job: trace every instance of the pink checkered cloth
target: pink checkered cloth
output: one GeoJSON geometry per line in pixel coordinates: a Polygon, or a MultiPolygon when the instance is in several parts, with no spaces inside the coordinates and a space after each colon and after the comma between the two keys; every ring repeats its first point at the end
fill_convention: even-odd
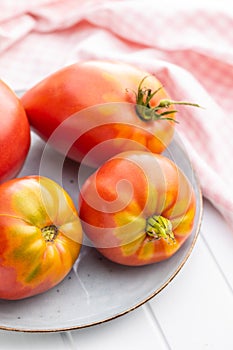
{"type": "Polygon", "coordinates": [[[0,77],[14,89],[27,89],[46,76],[66,65],[85,59],[115,59],[134,64],[156,75],[161,81],[173,99],[193,101],[205,107],[205,110],[187,107],[179,108],[177,131],[182,138],[199,178],[204,196],[218,209],[233,228],[233,118],[232,114],[233,58],[233,17],[231,0],[224,7],[225,1],[216,0],[197,2],[162,1],[116,0],[22,0],[18,1],[0,0],[0,77]]]}

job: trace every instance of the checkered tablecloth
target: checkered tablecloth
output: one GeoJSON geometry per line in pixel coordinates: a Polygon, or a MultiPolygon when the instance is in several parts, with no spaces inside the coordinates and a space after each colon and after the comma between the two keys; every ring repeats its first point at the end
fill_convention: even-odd
{"type": "Polygon", "coordinates": [[[179,108],[177,129],[187,149],[196,171],[199,177],[204,196],[211,201],[233,228],[233,164],[232,160],[233,148],[233,117],[232,113],[233,61],[233,13],[231,1],[206,0],[198,2],[169,1],[103,0],[21,0],[17,2],[13,0],[0,0],[0,78],[15,90],[27,89],[46,76],[58,69],[74,62],[87,59],[115,59],[134,64],[157,76],[174,99],[194,101],[206,108],[202,109],[179,108]]]}

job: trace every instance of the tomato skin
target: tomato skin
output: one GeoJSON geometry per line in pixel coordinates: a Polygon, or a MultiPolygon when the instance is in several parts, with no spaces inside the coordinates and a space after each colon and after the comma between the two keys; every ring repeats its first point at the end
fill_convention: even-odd
{"type": "Polygon", "coordinates": [[[8,181],[0,185],[0,298],[10,300],[16,300],[32,296],[46,291],[56,285],[68,274],[79,254],[82,242],[82,229],[78,215],[70,196],[57,184],[48,178],[36,176],[27,176],[29,177],[18,178],[8,181]],[[48,227],[57,229],[55,236],[49,240],[46,235],[48,227]]]}
{"type": "MultiPolygon", "coordinates": [[[[106,61],[86,61],[67,66],[49,76],[26,92],[21,99],[32,127],[46,142],[58,127],[62,128],[59,134],[51,142],[54,147],[71,158],[79,162],[95,147],[109,141],[101,151],[97,151],[84,160],[87,165],[98,166],[110,157],[120,152],[132,149],[132,144],[126,141],[134,141],[134,148],[142,150],[142,146],[152,152],[161,153],[168,145],[173,137],[174,129],[174,121],[168,120],[155,120],[145,121],[140,118],[135,107],[136,99],[135,94],[143,78],[147,77],[142,86],[155,91],[162,85],[157,78],[142,70],[128,64],[106,61]],[[78,115],[67,123],[63,122],[78,111],[78,115]],[[76,139],[71,141],[71,134],[77,135],[76,139]],[[75,142],[69,151],[63,144],[71,146],[75,142]],[[92,108],[89,113],[85,112],[87,108],[92,108]],[[102,104],[108,104],[104,110],[102,104]],[[113,103],[113,107],[108,106],[113,103]],[[119,103],[118,109],[116,103],[119,103]]],[[[151,107],[157,106],[160,100],[170,98],[162,87],[151,100],[151,107]]],[[[169,117],[174,120],[174,112],[169,117]]]]}
{"type": "Polygon", "coordinates": [[[0,160],[0,183],[1,183],[16,176],[23,165],[28,153],[30,145],[30,126],[24,109],[20,100],[8,86],[4,82],[0,80],[0,101],[1,99],[0,110],[1,125],[0,134],[0,151],[1,155],[0,160]]]}
{"type": "Polygon", "coordinates": [[[128,151],[117,155],[105,163],[87,179],[80,191],[79,206],[79,213],[83,229],[94,245],[104,256],[113,261],[125,265],[144,265],[154,263],[168,258],[176,252],[190,235],[192,231],[196,207],[195,195],[192,187],[185,175],[172,161],[165,157],[147,152],[128,151]],[[174,240],[149,236],[146,228],[150,217],[156,215],[161,216],[171,222],[174,240]]]}

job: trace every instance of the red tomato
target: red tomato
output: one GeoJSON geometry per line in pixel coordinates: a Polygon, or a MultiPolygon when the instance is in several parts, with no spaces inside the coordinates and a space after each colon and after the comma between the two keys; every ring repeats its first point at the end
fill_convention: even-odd
{"type": "Polygon", "coordinates": [[[46,141],[53,135],[49,142],[59,151],[77,161],[83,160],[88,165],[97,166],[110,157],[122,151],[133,149],[142,150],[149,150],[156,153],[161,153],[168,145],[172,139],[174,131],[174,113],[169,96],[156,77],[131,65],[117,62],[97,61],[87,61],[68,66],[49,76],[25,93],[22,101],[30,122],[35,131],[46,141]],[[80,112],[74,117],[70,118],[75,112],[80,112]],[[89,158],[83,158],[89,153],[89,158]]]}
{"type": "Polygon", "coordinates": [[[129,151],[118,155],[109,160],[87,179],[82,188],[79,201],[80,209],[79,213],[83,229],[94,245],[104,256],[115,262],[126,265],[144,265],[154,263],[168,258],[174,254],[191,234],[195,215],[196,201],[192,186],[181,170],[172,161],[165,157],[147,152],[139,152],[129,151]]]}
{"type": "Polygon", "coordinates": [[[73,203],[68,194],[56,183],[48,178],[35,176],[29,176],[22,178],[17,178],[0,185],[0,298],[12,300],[20,299],[35,295],[44,292],[56,285],[68,274],[79,254],[82,238],[82,231],[80,221],[73,203]]]}
{"type": "Polygon", "coordinates": [[[14,93],[4,82],[0,80],[0,115],[1,119],[0,138],[0,183],[16,176],[20,170],[27,156],[30,144],[30,130],[27,117],[21,102],[14,93]]]}

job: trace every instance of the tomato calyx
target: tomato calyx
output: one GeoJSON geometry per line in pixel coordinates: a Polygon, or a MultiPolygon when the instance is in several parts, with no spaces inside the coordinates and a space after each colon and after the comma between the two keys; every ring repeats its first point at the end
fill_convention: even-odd
{"type": "Polygon", "coordinates": [[[58,230],[57,226],[56,226],[52,224],[53,225],[49,225],[42,228],[41,231],[42,235],[46,242],[53,242],[56,238],[58,234],[58,230]]]}
{"type": "Polygon", "coordinates": [[[161,239],[161,238],[165,240],[170,244],[174,244],[175,242],[175,238],[172,229],[172,224],[170,220],[162,216],[154,215],[147,219],[146,229],[146,233],[149,237],[151,239],[161,239]]]}
{"type": "Polygon", "coordinates": [[[153,92],[151,88],[142,87],[143,83],[148,76],[145,76],[141,81],[138,87],[137,92],[133,91],[135,95],[136,99],[136,111],[138,115],[141,119],[145,121],[158,120],[169,120],[178,123],[175,119],[169,116],[179,111],[172,109],[168,110],[169,107],[175,105],[185,105],[197,107],[201,108],[199,104],[183,101],[175,101],[168,99],[161,99],[158,104],[153,108],[150,103],[152,99],[164,86],[161,86],[153,92]]]}

